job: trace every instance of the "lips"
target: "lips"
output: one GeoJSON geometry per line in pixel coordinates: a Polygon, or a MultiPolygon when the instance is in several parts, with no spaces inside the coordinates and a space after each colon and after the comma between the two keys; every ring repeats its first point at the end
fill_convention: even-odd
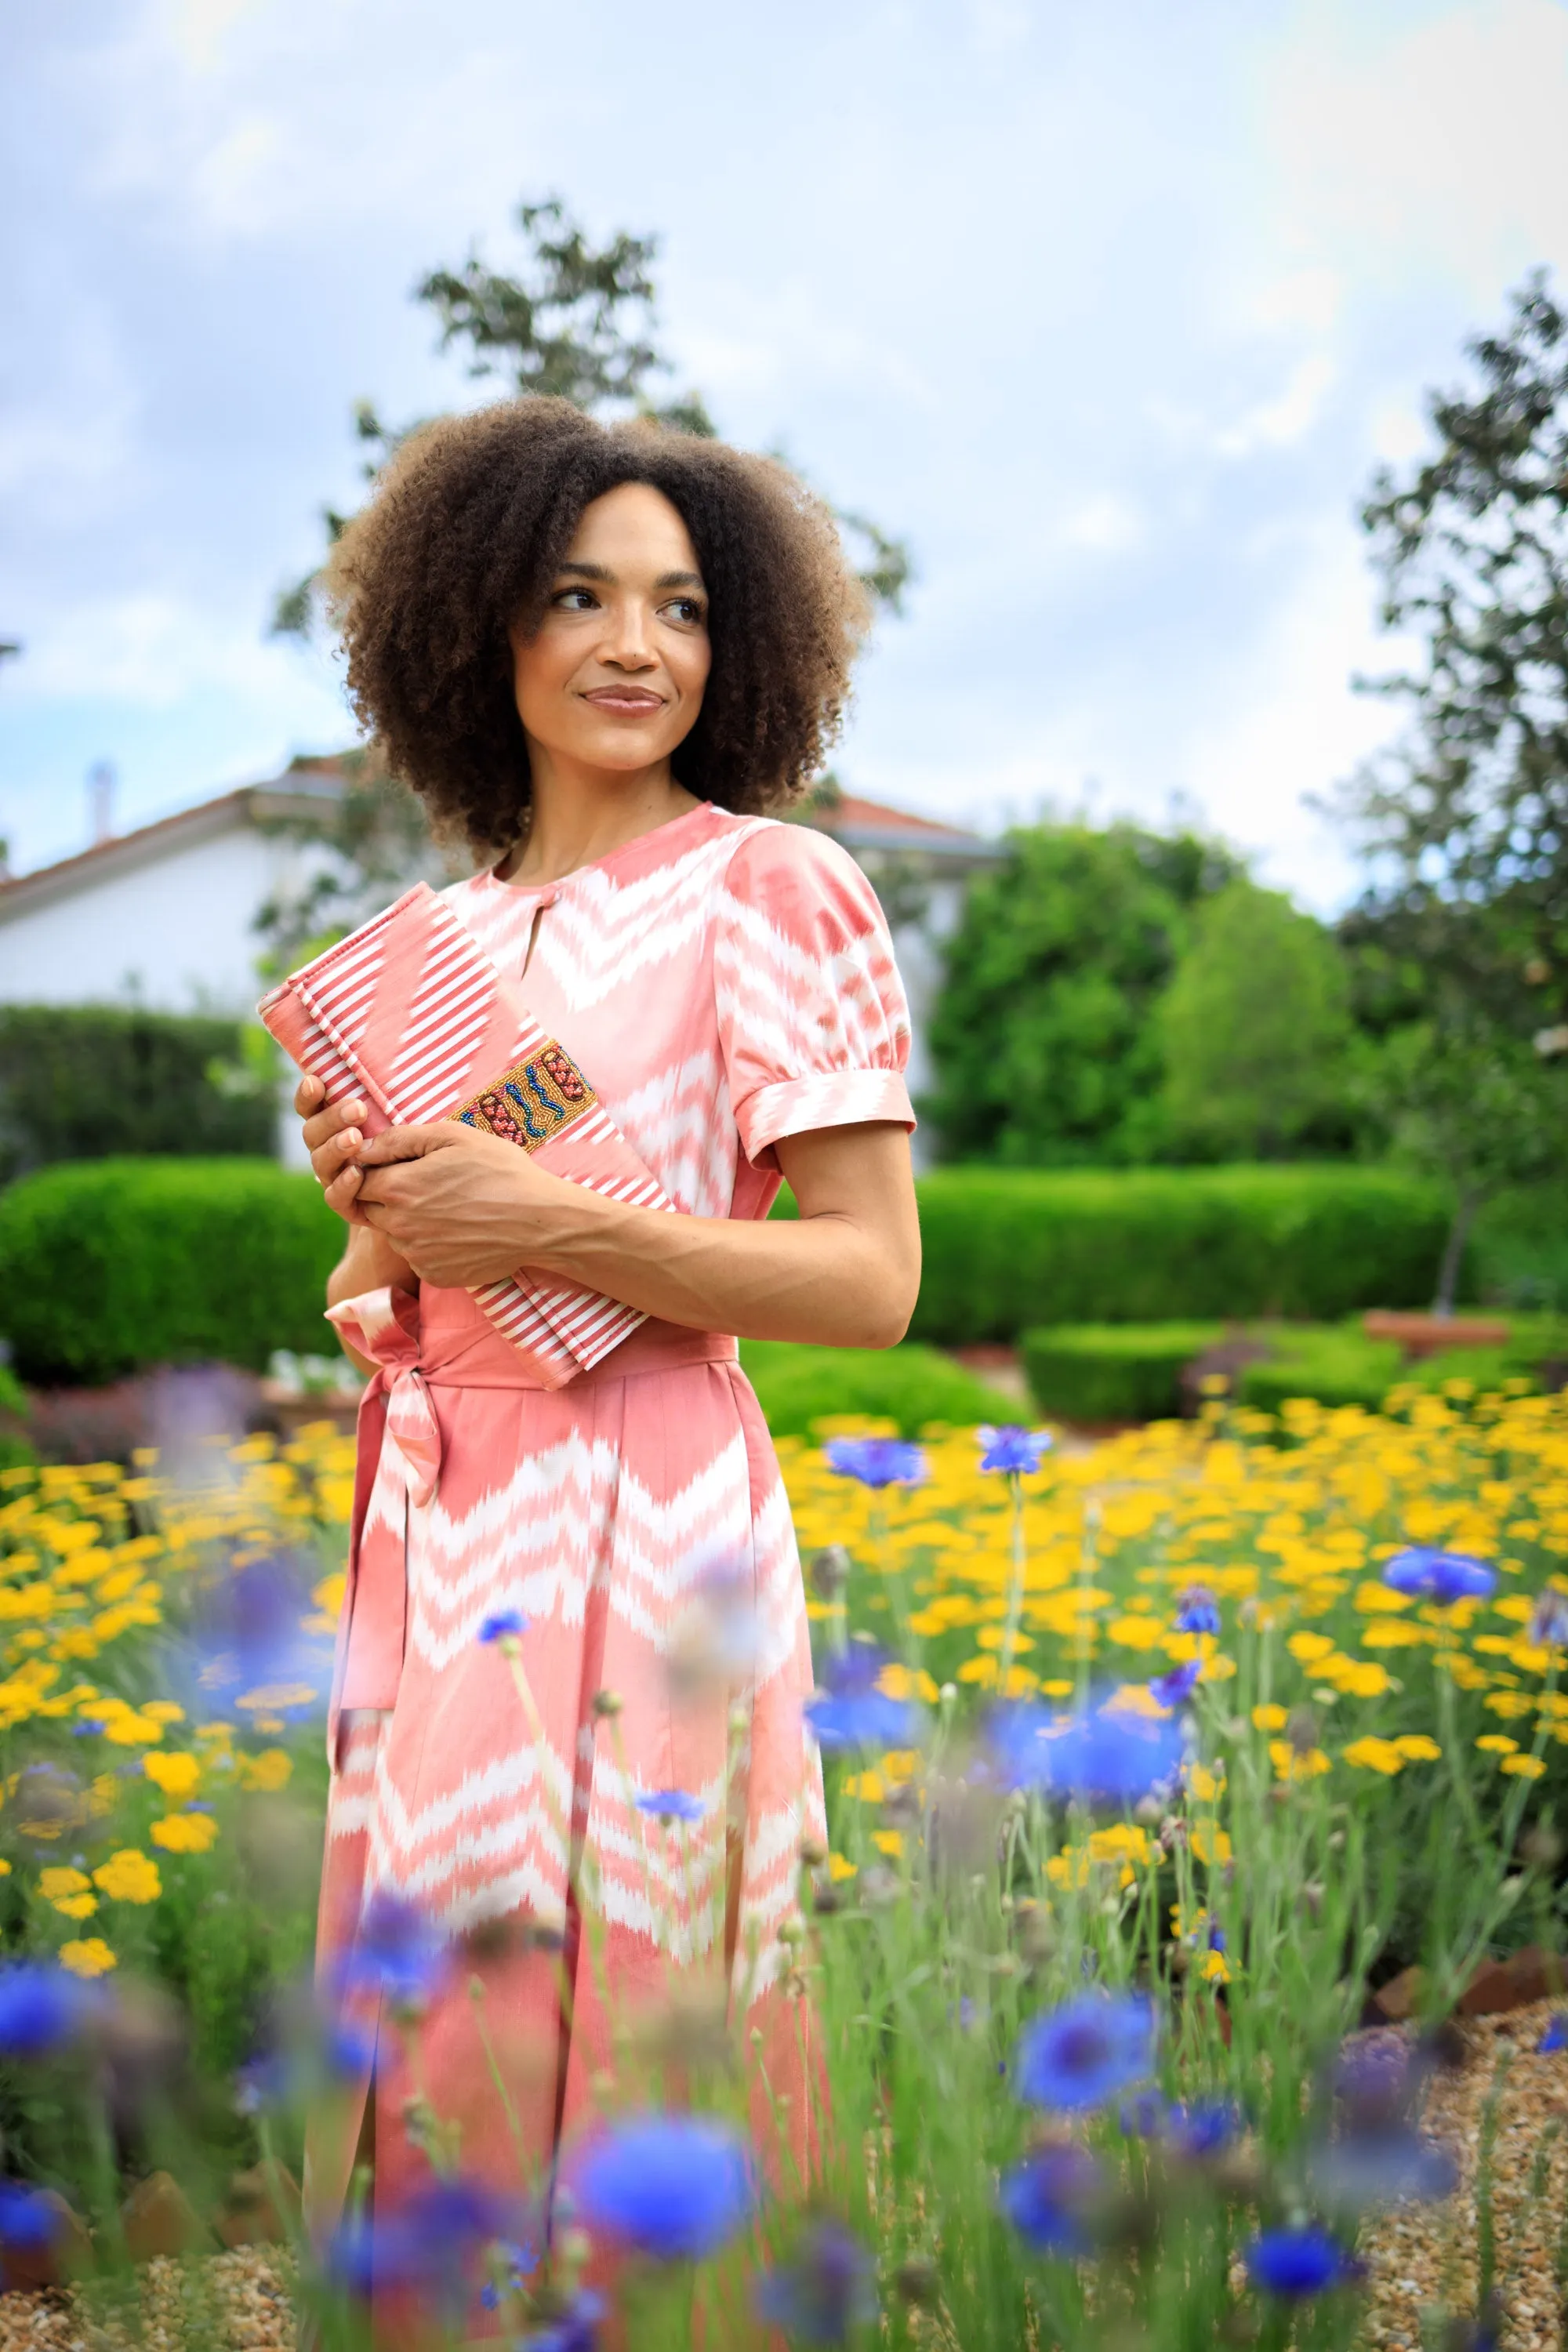
{"type": "Polygon", "coordinates": [[[596,708],[635,715],[654,712],[663,708],[663,698],[652,693],[628,688],[603,688],[590,691],[583,698],[596,708]]]}

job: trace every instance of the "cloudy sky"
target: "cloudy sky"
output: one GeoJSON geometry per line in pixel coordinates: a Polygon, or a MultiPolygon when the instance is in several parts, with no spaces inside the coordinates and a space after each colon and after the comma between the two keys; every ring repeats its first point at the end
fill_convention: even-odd
{"type": "Polygon", "coordinates": [[[1372,468],[1421,449],[1424,388],[1458,380],[1465,335],[1502,317],[1507,289],[1539,262],[1568,274],[1568,5],[1546,0],[812,0],[573,6],[520,0],[79,0],[9,12],[4,109],[5,355],[0,364],[0,633],[26,646],[0,672],[0,827],[24,867],[82,845],[89,765],[113,761],[122,826],[344,741],[350,730],[330,659],[266,637],[272,594],[314,559],[321,503],[355,496],[351,404],[370,395],[395,420],[476,397],[408,292],[430,266],[516,254],[510,220],[518,197],[559,189],[593,228],[659,232],[662,341],[732,438],[785,449],[827,493],[909,536],[920,567],[907,617],[882,627],[838,765],[854,787],[910,806],[989,824],[1048,804],[1163,816],[1178,793],[1310,903],[1332,906],[1353,879],[1343,845],[1301,803],[1344,774],[1392,723],[1349,679],[1386,662],[1354,509],[1372,468]]]}

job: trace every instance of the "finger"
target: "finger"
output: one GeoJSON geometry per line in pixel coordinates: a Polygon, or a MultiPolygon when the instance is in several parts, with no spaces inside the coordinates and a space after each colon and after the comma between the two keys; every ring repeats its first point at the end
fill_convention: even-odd
{"type": "Polygon", "coordinates": [[[356,1157],[363,1139],[356,1128],[348,1128],[310,1153],[312,1171],[324,1188],[332,1184],[345,1168],[356,1164],[356,1157]]]}
{"type": "Polygon", "coordinates": [[[435,1125],[388,1128],[367,1140],[360,1156],[361,1164],[367,1167],[406,1161],[458,1143],[468,1131],[447,1123],[435,1125]]]}
{"type": "Polygon", "coordinates": [[[361,1217],[358,1198],[361,1177],[357,1168],[351,1166],[342,1170],[337,1177],[324,1186],[324,1197],[328,1205],[339,1215],[355,1222],[361,1217]]]}
{"type": "Polygon", "coordinates": [[[325,1093],[324,1084],[319,1077],[307,1074],[301,1077],[294,1097],[294,1108],[297,1115],[305,1118],[315,1111],[323,1100],[325,1093]]]}
{"type": "Polygon", "coordinates": [[[307,1149],[312,1152],[350,1127],[360,1128],[366,1115],[365,1105],[356,1097],[342,1103],[326,1107],[304,1120],[302,1130],[307,1149]]]}

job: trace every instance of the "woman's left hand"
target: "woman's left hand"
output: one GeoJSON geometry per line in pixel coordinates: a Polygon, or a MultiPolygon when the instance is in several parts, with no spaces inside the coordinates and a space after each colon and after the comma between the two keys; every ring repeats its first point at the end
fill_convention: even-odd
{"type": "Polygon", "coordinates": [[[473,1286],[510,1276],[543,1246],[554,1212],[575,1188],[534,1167],[528,1154],[514,1145],[455,1122],[386,1129],[363,1144],[356,1157],[363,1174],[355,1203],[425,1282],[442,1287],[473,1286]]]}

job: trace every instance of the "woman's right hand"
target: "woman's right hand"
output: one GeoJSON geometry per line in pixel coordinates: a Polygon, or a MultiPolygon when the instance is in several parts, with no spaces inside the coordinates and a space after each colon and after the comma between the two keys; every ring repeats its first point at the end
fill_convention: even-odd
{"type": "MultiPolygon", "coordinates": [[[[328,1305],[386,1285],[416,1292],[418,1278],[389,1241],[372,1225],[356,1204],[361,1175],[353,1156],[363,1139],[359,1123],[365,1115],[363,1103],[353,1099],[334,1107],[324,1106],[324,1087],[319,1079],[306,1076],[297,1089],[293,1106],[303,1123],[303,1134],[313,1171],[322,1186],[325,1200],[351,1228],[344,1256],[328,1281],[328,1305]]],[[[353,1360],[366,1372],[374,1370],[350,1349],[353,1360]]]]}
{"type": "Polygon", "coordinates": [[[326,1104],[323,1081],[309,1074],[301,1078],[294,1098],[294,1109],[302,1120],[302,1131],[310,1163],[329,1206],[349,1224],[365,1226],[367,1222],[356,1202],[362,1175],[354,1156],[364,1139],[361,1123],[366,1116],[366,1104],[352,1097],[335,1106],[326,1104]]]}

